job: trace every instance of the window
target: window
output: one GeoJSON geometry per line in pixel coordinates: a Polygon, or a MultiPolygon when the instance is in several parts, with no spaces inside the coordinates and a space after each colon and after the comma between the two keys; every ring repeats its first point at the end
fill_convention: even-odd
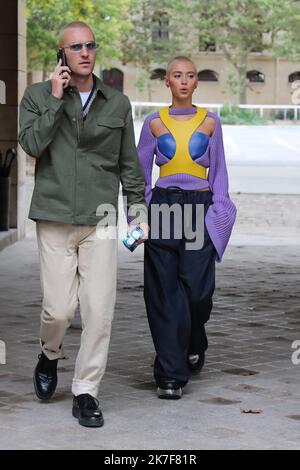
{"type": "Polygon", "coordinates": [[[264,83],[265,81],[265,76],[263,73],[256,70],[252,70],[247,72],[247,79],[252,83],[264,83]]]}
{"type": "Polygon", "coordinates": [[[212,70],[206,69],[201,71],[198,74],[198,79],[199,81],[218,82],[218,73],[212,70]]]}
{"type": "Polygon", "coordinates": [[[198,37],[198,46],[200,52],[206,52],[210,51],[215,53],[217,49],[216,44],[214,37],[211,36],[210,15],[208,12],[209,8],[209,3],[213,3],[208,0],[203,4],[203,8],[199,12],[201,24],[204,27],[201,27],[198,37]],[[207,2],[207,10],[205,7],[207,2]]]}
{"type": "Polygon", "coordinates": [[[216,52],[216,45],[215,41],[211,40],[202,40],[200,37],[199,44],[199,51],[202,52],[216,52]]]}
{"type": "Polygon", "coordinates": [[[258,13],[255,16],[256,29],[256,33],[255,37],[252,38],[253,47],[251,49],[251,53],[262,53],[264,49],[264,38],[263,31],[265,31],[264,23],[264,19],[262,15],[258,13]]]}
{"type": "Polygon", "coordinates": [[[160,40],[161,39],[168,39],[169,37],[169,21],[168,16],[166,13],[162,12],[156,12],[153,17],[152,22],[152,41],[155,42],[160,40]]]}
{"type": "Polygon", "coordinates": [[[103,82],[107,85],[111,86],[111,87],[123,92],[123,81],[124,75],[122,71],[116,68],[114,68],[107,70],[103,70],[103,82]]]}
{"type": "Polygon", "coordinates": [[[251,53],[262,53],[264,48],[263,45],[263,35],[262,33],[258,33],[257,38],[257,44],[255,46],[251,48],[251,53]]]}
{"type": "Polygon", "coordinates": [[[155,79],[163,80],[166,74],[166,70],[164,69],[158,68],[154,70],[153,70],[151,74],[151,80],[157,80],[155,79]]]}
{"type": "Polygon", "coordinates": [[[297,80],[300,80],[300,71],[297,71],[289,75],[288,80],[289,83],[292,83],[297,80]]]}

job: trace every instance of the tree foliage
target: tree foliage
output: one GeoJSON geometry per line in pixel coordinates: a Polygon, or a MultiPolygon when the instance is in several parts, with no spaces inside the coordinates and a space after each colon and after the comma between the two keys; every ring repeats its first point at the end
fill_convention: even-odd
{"type": "Polygon", "coordinates": [[[122,37],[130,27],[130,21],[126,14],[129,8],[130,0],[110,0],[106,2],[99,0],[27,0],[27,33],[28,67],[29,71],[41,69],[48,73],[55,66],[58,35],[63,26],[72,21],[84,21],[91,27],[95,34],[96,39],[100,46],[98,50],[98,61],[105,65],[109,65],[113,59],[120,58],[121,52],[120,43],[122,37]]]}
{"type": "Polygon", "coordinates": [[[177,5],[184,13],[185,17],[190,19],[190,25],[192,29],[198,32],[200,43],[214,41],[235,69],[241,104],[246,102],[247,73],[249,54],[256,52],[262,52],[274,58],[283,56],[288,59],[293,60],[299,59],[300,49],[299,41],[300,29],[300,14],[299,3],[292,0],[195,0],[189,0],[183,11],[183,1],[178,1],[177,5]]]}

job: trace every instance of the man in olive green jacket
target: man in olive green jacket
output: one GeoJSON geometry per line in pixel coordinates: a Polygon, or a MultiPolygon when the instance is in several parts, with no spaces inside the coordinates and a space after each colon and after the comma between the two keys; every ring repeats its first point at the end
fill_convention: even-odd
{"type": "Polygon", "coordinates": [[[136,151],[130,102],[125,95],[107,86],[93,74],[97,45],[92,31],[85,23],[73,22],[62,30],[59,41],[61,58],[56,67],[51,80],[29,86],[26,90],[20,106],[20,143],[25,152],[36,158],[35,185],[29,214],[30,218],[36,221],[43,296],[40,337],[42,351],[34,373],[35,392],[40,400],[49,400],[55,391],[57,383],[57,361],[64,356],[62,344],[65,333],[74,315],[79,300],[83,328],[80,348],[76,361],[75,372],[72,384],[73,400],[72,413],[83,426],[98,427],[103,425],[103,417],[97,399],[100,381],[105,371],[116,292],[117,240],[117,214],[119,186],[121,181],[127,210],[133,207],[138,208],[140,219],[135,218],[145,233],[141,243],[146,239],[148,233],[146,204],[144,198],[144,179],[140,169],[136,151]],[[108,217],[107,228],[103,222],[108,217]]]}

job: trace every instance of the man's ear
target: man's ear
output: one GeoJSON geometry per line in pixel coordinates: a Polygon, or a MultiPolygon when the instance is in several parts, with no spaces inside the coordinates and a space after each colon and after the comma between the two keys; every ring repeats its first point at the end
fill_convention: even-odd
{"type": "Polygon", "coordinates": [[[165,84],[168,88],[170,85],[169,84],[169,80],[167,76],[166,75],[164,81],[165,79],[165,84]]]}

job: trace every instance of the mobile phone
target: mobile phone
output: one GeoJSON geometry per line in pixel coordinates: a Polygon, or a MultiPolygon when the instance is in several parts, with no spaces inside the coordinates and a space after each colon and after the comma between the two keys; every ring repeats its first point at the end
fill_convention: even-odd
{"type": "Polygon", "coordinates": [[[61,58],[62,62],[61,65],[64,66],[68,66],[65,53],[63,49],[61,48],[60,48],[57,53],[57,61],[58,63],[61,58]]]}
{"type": "Polygon", "coordinates": [[[138,242],[144,235],[144,233],[142,229],[138,226],[137,226],[129,233],[127,235],[123,240],[123,244],[132,252],[134,251],[137,246],[138,242]]]}

